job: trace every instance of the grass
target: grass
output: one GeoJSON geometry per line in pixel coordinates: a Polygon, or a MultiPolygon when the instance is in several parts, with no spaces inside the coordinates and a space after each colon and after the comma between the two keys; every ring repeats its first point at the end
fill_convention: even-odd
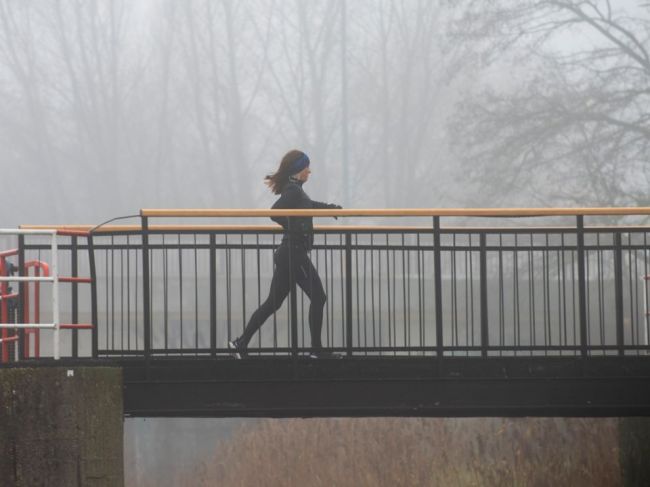
{"type": "Polygon", "coordinates": [[[437,486],[573,486],[608,487],[621,485],[618,451],[618,424],[616,419],[563,419],[541,418],[511,419],[423,419],[379,418],[375,419],[316,419],[266,420],[243,426],[231,440],[217,445],[211,459],[181,473],[173,485],[188,486],[437,486]]]}

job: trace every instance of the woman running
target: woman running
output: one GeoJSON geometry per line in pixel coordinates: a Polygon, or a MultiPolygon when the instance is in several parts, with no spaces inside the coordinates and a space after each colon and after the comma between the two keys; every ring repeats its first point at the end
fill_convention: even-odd
{"type": "MultiPolygon", "coordinates": [[[[309,257],[309,253],[313,245],[313,217],[272,217],[272,220],[281,225],[284,231],[283,238],[274,255],[275,268],[268,298],[252,315],[241,337],[232,340],[228,342],[236,358],[241,358],[246,355],[249,341],[267,319],[278,310],[289,293],[292,278],[310,299],[309,318],[312,351],[309,356],[313,358],[341,358],[336,354],[322,349],[321,332],[326,295],[320,278],[309,257]]],[[[274,193],[281,195],[271,209],[341,209],[342,206],[312,201],[301,187],[310,177],[310,159],[305,153],[298,150],[291,150],[282,159],[276,172],[266,176],[265,182],[274,193]]]]}

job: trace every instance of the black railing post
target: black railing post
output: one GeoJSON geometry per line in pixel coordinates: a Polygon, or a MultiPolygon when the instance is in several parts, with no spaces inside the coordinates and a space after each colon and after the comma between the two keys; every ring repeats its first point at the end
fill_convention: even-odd
{"type": "Polygon", "coordinates": [[[216,356],[217,334],[216,299],[217,301],[216,288],[216,236],[214,233],[210,233],[209,238],[209,261],[210,269],[209,273],[210,303],[210,353],[212,357],[216,356]]]}
{"type": "Polygon", "coordinates": [[[144,355],[147,362],[149,361],[151,352],[151,326],[150,291],[151,287],[150,278],[149,245],[149,240],[148,217],[141,215],[142,256],[143,276],[143,308],[144,344],[144,355]]]}
{"type": "MultiPolygon", "coordinates": [[[[73,324],[77,324],[79,322],[78,315],[78,283],[73,281],[71,292],[71,319],[73,324]]],[[[71,238],[71,273],[72,277],[78,277],[78,245],[77,236],[72,235],[71,238]]],[[[78,330],[73,328],[71,337],[72,345],[72,357],[77,358],[78,356],[78,330]]]]}
{"type": "Polygon", "coordinates": [[[489,344],[489,336],[488,301],[487,267],[486,232],[480,232],[480,299],[481,319],[480,323],[481,329],[481,354],[483,357],[487,357],[489,344]]]}
{"type": "Polygon", "coordinates": [[[618,349],[618,353],[620,356],[624,355],[624,337],[623,302],[623,282],[622,243],[622,236],[620,232],[614,232],[614,267],[615,289],[615,300],[616,304],[615,308],[616,314],[616,342],[618,349]]]}
{"type": "MultiPolygon", "coordinates": [[[[24,306],[26,297],[26,293],[27,283],[20,281],[18,287],[19,291],[18,302],[18,315],[17,319],[18,323],[25,323],[25,310],[24,306]]],[[[22,277],[26,275],[24,271],[25,265],[25,243],[24,235],[20,234],[18,237],[18,275],[22,277]]],[[[26,328],[20,328],[18,332],[19,339],[18,340],[18,356],[19,360],[23,360],[25,358],[26,328]]]]}
{"type": "Polygon", "coordinates": [[[346,294],[345,299],[346,321],[346,338],[347,356],[352,357],[353,322],[352,299],[352,236],[350,232],[347,232],[345,240],[345,284],[346,294]]]}
{"type": "Polygon", "coordinates": [[[584,215],[577,215],[577,248],[578,272],[579,313],[580,335],[581,344],[580,348],[582,357],[587,357],[588,353],[587,342],[587,314],[586,291],[585,253],[584,242],[584,215]]]}
{"type": "Polygon", "coordinates": [[[97,302],[97,278],[93,237],[92,233],[89,233],[87,238],[89,255],[89,269],[91,281],[91,318],[93,327],[91,330],[91,339],[92,357],[95,358],[98,356],[98,344],[99,328],[97,302]]]}
{"type": "Polygon", "coordinates": [[[434,259],[434,276],[435,298],[435,317],[436,339],[436,351],[438,358],[443,358],[443,323],[442,300],[442,289],[441,246],[441,237],[440,216],[433,216],[434,259]]]}

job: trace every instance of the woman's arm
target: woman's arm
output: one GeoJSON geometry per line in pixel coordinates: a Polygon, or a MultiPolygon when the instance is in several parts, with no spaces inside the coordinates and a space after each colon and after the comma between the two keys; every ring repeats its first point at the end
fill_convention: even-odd
{"type": "Polygon", "coordinates": [[[342,209],[342,206],[335,204],[326,203],[322,202],[314,201],[312,199],[312,208],[315,209],[342,209]]]}

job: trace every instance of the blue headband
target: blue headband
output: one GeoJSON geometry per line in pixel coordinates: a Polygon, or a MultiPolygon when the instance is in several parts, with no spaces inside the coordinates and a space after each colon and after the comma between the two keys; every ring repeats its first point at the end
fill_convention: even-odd
{"type": "Polygon", "coordinates": [[[310,162],[309,157],[303,153],[303,155],[292,163],[290,171],[290,175],[296,174],[300,172],[309,166],[310,162]]]}

